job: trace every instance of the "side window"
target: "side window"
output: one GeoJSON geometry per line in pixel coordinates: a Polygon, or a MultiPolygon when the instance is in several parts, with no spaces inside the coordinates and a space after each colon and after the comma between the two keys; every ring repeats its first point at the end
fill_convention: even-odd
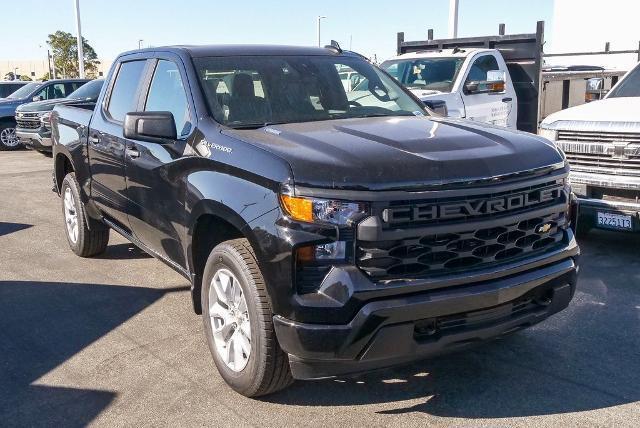
{"type": "Polygon", "coordinates": [[[84,85],[84,82],[72,82],[65,85],[65,96],[67,96],[79,88],[84,85]]]}
{"type": "Polygon", "coordinates": [[[145,105],[145,111],[168,111],[172,113],[175,121],[177,134],[180,137],[185,136],[191,131],[191,126],[188,103],[183,83],[178,69],[175,63],[165,60],[159,60],[155,70],[145,105]]]}
{"type": "Polygon", "coordinates": [[[34,96],[39,96],[42,100],[46,100],[66,97],[63,83],[58,83],[56,84],[48,85],[34,96]]]}
{"type": "Polygon", "coordinates": [[[123,121],[126,113],[131,112],[135,107],[136,97],[136,92],[145,64],[143,59],[138,61],[125,62],[121,64],[111,93],[107,110],[109,114],[114,120],[123,121]]]}
{"type": "Polygon", "coordinates": [[[484,55],[476,59],[471,67],[468,75],[466,81],[487,81],[487,73],[490,71],[499,70],[499,67],[497,61],[493,55],[484,55]]]}

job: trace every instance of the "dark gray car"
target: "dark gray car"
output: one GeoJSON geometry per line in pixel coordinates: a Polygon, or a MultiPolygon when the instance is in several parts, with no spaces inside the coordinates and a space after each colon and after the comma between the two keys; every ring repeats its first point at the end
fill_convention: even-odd
{"type": "Polygon", "coordinates": [[[14,150],[20,147],[20,142],[15,133],[15,112],[17,107],[23,104],[35,101],[64,98],[90,80],[88,79],[56,79],[45,82],[30,82],[20,88],[5,98],[0,99],[0,150],[14,150]]]}

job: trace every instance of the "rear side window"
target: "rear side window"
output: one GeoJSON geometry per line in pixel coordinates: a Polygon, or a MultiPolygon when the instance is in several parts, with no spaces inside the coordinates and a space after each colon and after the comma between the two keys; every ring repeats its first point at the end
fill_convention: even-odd
{"type": "Polygon", "coordinates": [[[499,70],[499,67],[497,61],[493,55],[485,55],[476,59],[473,64],[468,74],[467,81],[487,81],[487,75],[489,71],[499,70]]]}
{"type": "Polygon", "coordinates": [[[55,99],[62,98],[66,97],[65,85],[62,83],[55,83],[57,84],[48,85],[38,93],[34,96],[40,97],[43,100],[55,99]]]}
{"type": "Polygon", "coordinates": [[[145,106],[145,111],[168,111],[172,113],[174,118],[178,137],[187,135],[190,131],[191,127],[188,104],[185,89],[178,68],[173,62],[165,60],[159,60],[156,67],[145,106]]]}
{"type": "Polygon", "coordinates": [[[123,121],[126,113],[133,111],[135,107],[137,88],[143,72],[145,64],[145,60],[126,62],[121,64],[112,90],[107,111],[113,120],[123,121]]]}

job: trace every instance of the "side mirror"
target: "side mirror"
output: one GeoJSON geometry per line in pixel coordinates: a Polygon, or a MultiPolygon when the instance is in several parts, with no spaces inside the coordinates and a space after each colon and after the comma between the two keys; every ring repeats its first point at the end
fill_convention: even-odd
{"type": "Polygon", "coordinates": [[[174,118],[172,113],[167,111],[160,111],[156,112],[130,112],[125,115],[124,126],[124,138],[159,143],[170,142],[166,140],[176,140],[177,134],[174,118]]]}
{"type": "Polygon", "coordinates": [[[597,100],[602,99],[604,95],[608,92],[604,88],[604,78],[597,77],[593,78],[587,79],[585,95],[585,102],[589,102],[597,100]]]}
{"type": "Polygon", "coordinates": [[[424,100],[423,103],[430,109],[436,113],[446,117],[448,115],[448,111],[446,103],[444,100],[424,100]]]}
{"type": "Polygon", "coordinates": [[[464,90],[465,94],[469,94],[496,93],[501,93],[505,91],[505,80],[497,80],[491,81],[488,80],[484,81],[470,81],[464,84],[464,90]]]}
{"type": "Polygon", "coordinates": [[[32,101],[37,102],[37,101],[41,101],[43,98],[40,96],[34,96],[32,99],[32,101]]]}

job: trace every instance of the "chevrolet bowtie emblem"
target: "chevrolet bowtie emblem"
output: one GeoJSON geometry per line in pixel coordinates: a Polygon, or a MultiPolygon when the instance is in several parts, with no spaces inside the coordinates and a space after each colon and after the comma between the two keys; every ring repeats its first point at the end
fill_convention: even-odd
{"type": "Polygon", "coordinates": [[[536,233],[541,234],[546,233],[551,229],[551,225],[550,223],[546,223],[546,224],[541,225],[537,228],[536,233]]]}

